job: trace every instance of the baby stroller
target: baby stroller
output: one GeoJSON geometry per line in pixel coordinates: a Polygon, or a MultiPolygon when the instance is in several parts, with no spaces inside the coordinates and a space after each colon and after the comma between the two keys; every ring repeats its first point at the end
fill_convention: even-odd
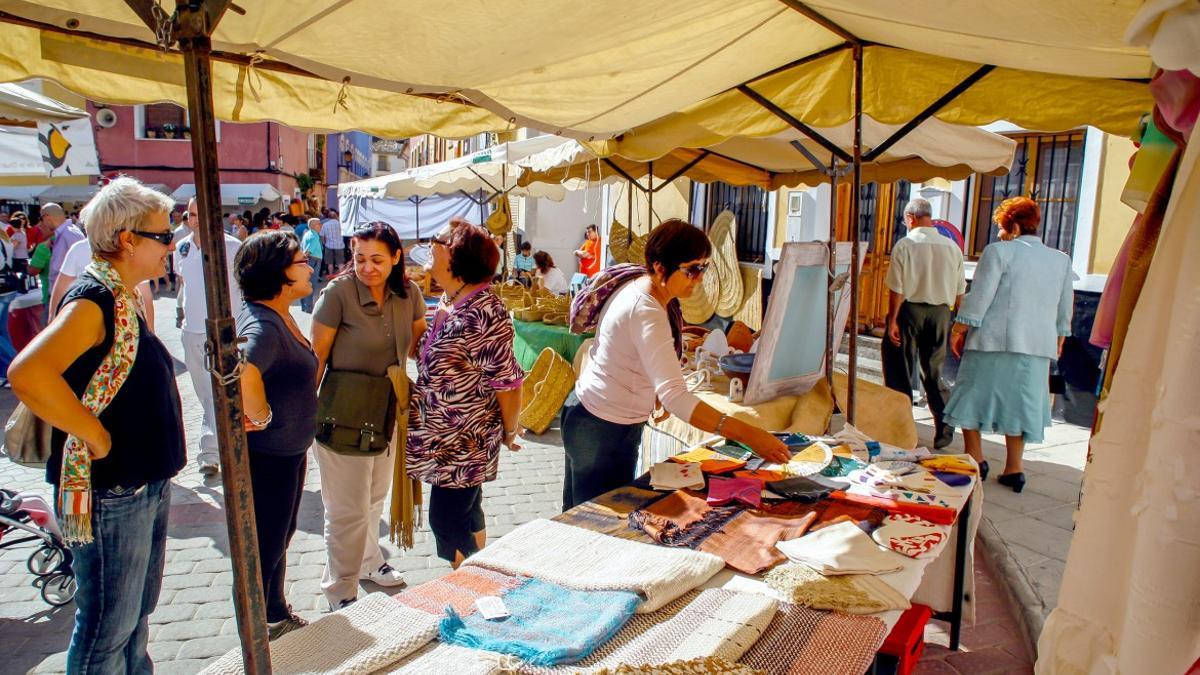
{"type": "Polygon", "coordinates": [[[40,542],[40,546],[32,552],[27,561],[27,569],[36,576],[34,583],[40,590],[41,597],[47,604],[57,607],[70,603],[74,598],[77,588],[72,566],[72,554],[63,541],[51,509],[42,497],[27,493],[21,494],[8,490],[0,489],[0,548],[7,548],[30,542],[40,542]]]}

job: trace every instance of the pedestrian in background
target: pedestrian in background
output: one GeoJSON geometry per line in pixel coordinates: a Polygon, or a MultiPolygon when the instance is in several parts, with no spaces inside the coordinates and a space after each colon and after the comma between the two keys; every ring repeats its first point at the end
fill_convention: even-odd
{"type": "Polygon", "coordinates": [[[49,266],[49,280],[51,288],[57,276],[68,251],[75,243],[85,238],[83,231],[78,227],[72,219],[68,218],[62,206],[56,203],[47,203],[41,207],[40,221],[46,224],[49,231],[53,236],[51,255],[49,266]]]}
{"type": "Polygon", "coordinates": [[[544,251],[538,251],[533,256],[536,268],[536,280],[541,287],[555,295],[566,295],[570,289],[570,285],[562,271],[558,268],[550,254],[544,251]]]}
{"type": "Polygon", "coordinates": [[[65,668],[70,673],[145,673],[154,670],[147,648],[149,615],[155,610],[162,582],[170,505],[170,480],[186,462],[181,406],[169,351],[150,331],[134,296],[134,286],[162,274],[173,244],[168,217],[172,200],[129,177],[119,177],[100,189],[84,209],[94,260],[65,296],[61,313],[18,357],[10,372],[14,391],[35,415],[53,426],[52,453],[46,468],[47,481],[55,486],[58,520],[71,547],[77,584],[75,622],[65,668]]]}
{"type": "Polygon", "coordinates": [[[573,253],[579,261],[579,271],[590,278],[600,271],[601,263],[601,242],[596,225],[590,223],[585,230],[585,238],[580,248],[573,253]]]}
{"type": "Polygon", "coordinates": [[[321,236],[321,223],[319,219],[313,218],[308,220],[308,225],[300,237],[301,247],[308,259],[308,264],[313,269],[312,282],[312,291],[309,296],[301,300],[301,310],[311,314],[320,288],[320,280],[324,254],[321,236]]]}
{"type": "Polygon", "coordinates": [[[1050,426],[1049,363],[1060,354],[1064,338],[1070,334],[1073,309],[1073,282],[1070,257],[1043,244],[1037,233],[1042,217],[1037,203],[1025,196],[1004,200],[994,214],[1001,240],[986,247],[977,266],[970,291],[961,304],[951,342],[954,353],[962,357],[954,390],[945,411],[948,422],[962,427],[966,451],[980,463],[982,479],[986,479],[989,467],[982,454],[981,431],[1004,434],[1007,454],[1005,468],[997,481],[1019,493],[1025,485],[1022,462],[1025,442],[1042,443],[1045,427],[1050,426]]]}
{"type": "Polygon", "coordinates": [[[483,228],[456,219],[432,239],[432,259],[428,266],[429,275],[445,290],[431,326],[419,343],[417,364],[418,374],[410,416],[407,456],[409,474],[431,485],[429,523],[435,539],[437,555],[457,568],[463,560],[482,548],[486,540],[485,520],[482,508],[482,484],[496,479],[500,446],[518,450],[521,385],[524,374],[513,353],[514,330],[507,308],[489,288],[500,253],[483,228]]]}
{"type": "Polygon", "coordinates": [[[326,274],[331,275],[337,274],[347,262],[348,245],[343,237],[342,227],[340,222],[329,209],[322,209],[321,230],[322,242],[325,252],[325,258],[326,274]]]}
{"type": "MultiPolygon", "coordinates": [[[[312,342],[318,361],[316,383],[331,382],[343,371],[386,379],[394,366],[403,369],[415,343],[425,333],[425,302],[418,286],[406,278],[401,241],[392,229],[382,222],[357,229],[352,237],[353,267],[334,278],[319,296],[313,317],[312,342]]],[[[392,447],[382,454],[343,453],[318,443],[314,451],[320,467],[322,499],[325,509],[324,532],[327,560],[321,586],[332,610],[356,600],[360,578],[388,587],[403,585],[403,577],[387,561],[380,546],[378,531],[385,500],[391,485],[396,458],[392,447]]],[[[333,387],[318,396],[355,395],[352,391],[333,387]]]]}
{"type": "MultiPolygon", "coordinates": [[[[211,377],[206,365],[205,351],[208,312],[205,288],[203,257],[200,246],[200,220],[196,201],[193,197],[187,205],[189,234],[177,244],[173,257],[180,284],[179,295],[182,299],[182,320],[180,336],[185,365],[202,409],[202,417],[197,457],[200,473],[205,476],[215,476],[219,471],[219,458],[211,377]]],[[[240,289],[237,284],[234,263],[241,241],[229,234],[223,234],[222,251],[226,257],[228,285],[232,316],[239,316],[244,304],[240,289]]]]}
{"type": "Polygon", "coordinates": [[[888,334],[882,345],[882,356],[886,386],[907,395],[912,400],[913,365],[918,363],[929,407],[935,423],[935,448],[940,449],[953,443],[954,427],[944,423],[944,411],[950,392],[941,375],[947,349],[953,309],[958,306],[966,287],[963,256],[956,243],[943,235],[933,226],[931,206],[927,199],[917,198],[908,202],[903,213],[909,231],[893,248],[886,280],[889,292],[888,334]]]}
{"type": "Polygon", "coordinates": [[[236,322],[246,363],[240,382],[244,405],[249,469],[252,487],[262,581],[270,640],[307,624],[293,612],[285,597],[286,550],[295,532],[307,465],[307,452],[315,437],[317,397],[315,385],[317,358],[288,310],[292,303],[311,294],[312,269],[294,234],[272,230],[254,234],[242,244],[235,258],[236,278],[246,303],[236,322]]]}

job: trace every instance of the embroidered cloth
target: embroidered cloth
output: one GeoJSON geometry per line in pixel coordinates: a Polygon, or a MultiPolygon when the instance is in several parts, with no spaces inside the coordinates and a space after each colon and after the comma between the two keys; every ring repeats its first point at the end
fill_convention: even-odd
{"type": "Polygon", "coordinates": [[[725,565],[720,557],[703,552],[656,546],[611,537],[560,523],[539,519],[522,525],[469,558],[466,563],[509,574],[532,577],[578,590],[631,590],[645,597],[637,611],[643,613],[653,611],[708,580],[725,565]]]}
{"type": "Polygon", "coordinates": [[[486,619],[478,613],[461,616],[451,608],[441,621],[439,631],[442,641],[449,644],[513,655],[530,664],[545,666],[574,663],[591,654],[597,647],[610,639],[631,617],[640,601],[638,595],[629,591],[577,591],[535,579],[530,579],[521,585],[505,592],[502,599],[511,616],[492,620],[486,619]]]}
{"type": "Polygon", "coordinates": [[[884,581],[873,575],[848,575],[827,577],[804,564],[789,564],[776,567],[766,574],[765,581],[773,589],[800,605],[817,609],[832,610],[850,614],[867,614],[896,609],[908,609],[910,605],[908,599],[884,581]]]}

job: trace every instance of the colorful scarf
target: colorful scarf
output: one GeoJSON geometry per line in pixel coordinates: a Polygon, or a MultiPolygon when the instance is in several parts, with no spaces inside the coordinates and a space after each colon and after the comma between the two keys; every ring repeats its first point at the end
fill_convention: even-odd
{"type": "MultiPolygon", "coordinates": [[[[119,274],[111,264],[99,257],[95,257],[84,271],[103,284],[114,296],[114,325],[112,346],[91,378],[81,399],[82,404],[95,415],[99,416],[113,400],[127,379],[135,361],[139,345],[138,298],[122,281],[119,274]]],[[[65,541],[70,544],[87,544],[92,542],[91,512],[92,476],[90,455],[84,442],[74,435],[68,435],[64,446],[59,488],[59,521],[65,541]]]]}
{"type": "MultiPolygon", "coordinates": [[[[588,286],[578,292],[572,300],[569,315],[569,325],[571,333],[580,334],[594,333],[599,323],[599,318],[606,303],[623,286],[630,281],[648,275],[645,266],[631,263],[623,263],[606,268],[593,277],[588,286]]],[[[684,323],[680,302],[676,299],[670,301],[666,307],[677,356],[682,356],[683,350],[682,330],[684,323]]]]}

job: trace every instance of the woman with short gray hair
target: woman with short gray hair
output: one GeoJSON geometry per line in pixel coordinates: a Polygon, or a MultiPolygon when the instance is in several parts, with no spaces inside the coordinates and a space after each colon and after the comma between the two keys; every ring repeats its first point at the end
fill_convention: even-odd
{"type": "Polygon", "coordinates": [[[149,672],[154,667],[147,652],[148,616],[154,611],[161,586],[170,498],[170,480],[184,465],[186,457],[180,404],[171,355],[146,324],[135,289],[139,283],[161,275],[173,246],[168,214],[174,203],[130,177],[119,177],[103,187],[82,211],[94,255],[91,262],[67,292],[54,319],[17,358],[8,372],[14,393],[33,413],[54,427],[46,474],[55,491],[59,524],[73,554],[77,584],[75,624],[67,656],[67,671],[109,673],[149,672]]]}

